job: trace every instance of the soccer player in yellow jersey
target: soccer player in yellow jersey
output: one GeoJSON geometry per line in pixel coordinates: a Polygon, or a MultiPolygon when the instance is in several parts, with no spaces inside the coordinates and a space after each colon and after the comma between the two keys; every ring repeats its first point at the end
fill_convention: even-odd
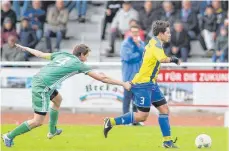
{"type": "Polygon", "coordinates": [[[134,95],[134,104],[138,107],[138,112],[130,112],[118,117],[114,118],[105,118],[104,127],[104,136],[107,137],[108,133],[112,128],[113,126],[118,125],[123,125],[132,123],[137,122],[142,122],[146,120],[149,115],[151,104],[158,109],[159,113],[158,121],[164,138],[163,146],[166,148],[178,148],[174,144],[173,140],[171,138],[170,125],[168,116],[169,112],[168,106],[164,96],[160,90],[156,82],[157,78],[160,68],[160,63],[173,63],[180,64],[180,60],[175,57],[167,57],[164,52],[162,45],[166,42],[169,42],[171,37],[170,30],[170,26],[168,22],[159,20],[153,23],[153,34],[154,36],[149,42],[145,48],[145,52],[142,64],[140,69],[131,82],[132,86],[131,90],[134,95]]]}

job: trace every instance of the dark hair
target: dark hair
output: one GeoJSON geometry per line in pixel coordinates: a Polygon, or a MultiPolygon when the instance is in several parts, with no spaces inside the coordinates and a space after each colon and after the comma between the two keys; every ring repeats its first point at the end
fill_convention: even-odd
{"type": "Polygon", "coordinates": [[[130,29],[135,28],[135,29],[139,29],[141,28],[137,25],[134,25],[130,27],[130,29]]]}
{"type": "Polygon", "coordinates": [[[131,1],[129,0],[124,0],[123,3],[124,4],[131,4],[131,1]]]}
{"type": "Polygon", "coordinates": [[[131,22],[136,22],[138,25],[138,21],[136,19],[132,19],[129,21],[129,25],[131,22]]]}
{"type": "Polygon", "coordinates": [[[158,36],[158,35],[161,31],[163,34],[166,30],[166,28],[170,26],[169,22],[168,21],[156,20],[158,21],[154,21],[152,26],[153,34],[154,36],[158,36]]]}
{"type": "Polygon", "coordinates": [[[91,51],[89,47],[84,44],[80,44],[78,45],[77,45],[74,47],[73,54],[74,55],[78,57],[82,55],[81,54],[85,55],[89,52],[91,51]]]}

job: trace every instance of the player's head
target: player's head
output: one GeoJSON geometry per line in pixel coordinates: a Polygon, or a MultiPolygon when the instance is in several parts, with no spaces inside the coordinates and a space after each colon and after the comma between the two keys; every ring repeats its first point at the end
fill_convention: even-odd
{"type": "Polygon", "coordinates": [[[87,61],[87,57],[89,56],[89,52],[91,51],[89,47],[84,44],[81,44],[77,45],[74,47],[73,54],[74,55],[77,57],[83,62],[87,61]]]}
{"type": "Polygon", "coordinates": [[[158,21],[153,22],[152,31],[153,29],[153,35],[155,36],[164,43],[165,42],[169,42],[171,37],[170,29],[170,25],[169,22],[160,20],[156,20],[158,21]]]}

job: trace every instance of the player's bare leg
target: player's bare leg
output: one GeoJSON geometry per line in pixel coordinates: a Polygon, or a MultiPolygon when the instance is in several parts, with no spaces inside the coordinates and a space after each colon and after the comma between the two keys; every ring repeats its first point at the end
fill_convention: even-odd
{"type": "Polygon", "coordinates": [[[49,133],[47,135],[48,138],[50,139],[57,135],[59,135],[63,132],[62,131],[61,129],[57,129],[56,127],[58,119],[59,111],[62,100],[62,99],[61,95],[57,92],[53,99],[51,100],[50,105],[50,113],[49,128],[49,133]]]}
{"type": "Polygon", "coordinates": [[[45,117],[46,112],[45,114],[44,112],[44,115],[39,115],[41,114],[34,113],[34,115],[33,119],[23,122],[23,123],[10,132],[6,134],[2,135],[2,140],[3,138],[4,144],[8,147],[13,147],[11,146],[15,143],[13,143],[13,139],[17,136],[25,133],[28,132],[33,129],[42,125],[44,121],[45,117]]]}
{"type": "Polygon", "coordinates": [[[108,133],[112,128],[113,126],[118,125],[125,125],[138,122],[143,122],[148,118],[149,114],[149,112],[145,112],[140,111],[136,112],[130,112],[118,117],[114,118],[105,118],[104,121],[104,135],[106,139],[108,134],[108,133]]]}
{"type": "Polygon", "coordinates": [[[163,147],[168,148],[176,148],[178,147],[173,144],[175,143],[177,139],[176,138],[174,142],[171,137],[171,133],[169,119],[169,109],[167,104],[163,104],[165,105],[162,105],[158,107],[157,108],[159,112],[159,116],[158,120],[161,130],[162,134],[164,138],[163,147]]]}

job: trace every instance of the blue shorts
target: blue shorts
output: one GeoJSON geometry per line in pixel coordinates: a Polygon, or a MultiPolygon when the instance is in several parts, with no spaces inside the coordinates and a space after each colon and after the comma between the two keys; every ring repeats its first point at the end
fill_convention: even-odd
{"type": "Polygon", "coordinates": [[[138,107],[150,108],[152,103],[161,101],[161,100],[165,99],[164,96],[160,90],[160,89],[157,83],[145,83],[143,84],[136,84],[132,85],[131,91],[133,92],[134,98],[134,104],[138,107]]]}

